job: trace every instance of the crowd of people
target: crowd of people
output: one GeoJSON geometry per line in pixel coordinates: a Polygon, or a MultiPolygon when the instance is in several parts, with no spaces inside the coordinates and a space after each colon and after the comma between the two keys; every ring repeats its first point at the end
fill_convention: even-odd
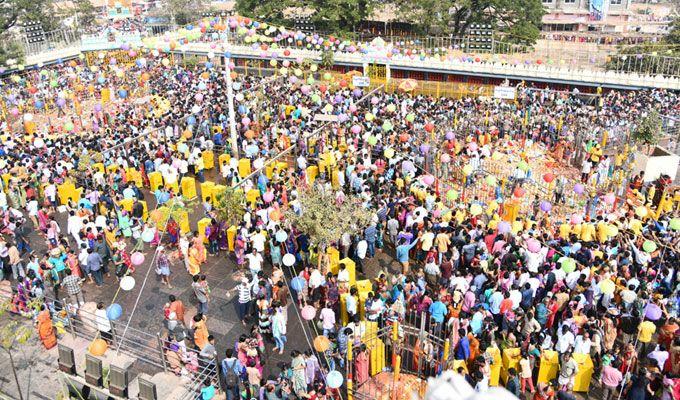
{"type": "MultiPolygon", "coordinates": [[[[169,366],[178,374],[205,377],[204,396],[223,386],[229,398],[338,398],[338,390],[327,385],[323,376],[352,362],[356,391],[370,380],[368,348],[361,343],[367,320],[382,326],[403,322],[412,311],[439,325],[450,344],[451,355],[421,341],[413,353],[428,375],[436,375],[463,360],[468,381],[481,392],[490,385],[490,349],[520,349],[518,369],[509,370],[506,388],[518,396],[529,390],[532,399],[570,398],[579,367],[573,355],[588,354],[595,364],[593,378],[608,399],[622,393],[629,399],[674,398],[678,391],[678,236],[677,203],[655,201],[658,196],[672,199],[675,194],[634,174],[621,156],[610,162],[598,143],[605,130],[633,125],[651,109],[671,114],[679,109],[678,93],[660,90],[604,93],[593,106],[572,93],[521,87],[516,104],[472,98],[455,99],[400,93],[366,92],[313,67],[282,61],[287,74],[264,78],[234,75],[237,143],[231,142],[225,76],[211,61],[192,67],[149,52],[129,67],[110,62],[92,69],[73,62],[5,81],[3,98],[13,112],[3,120],[0,150],[2,237],[0,245],[3,279],[12,281],[12,307],[17,313],[32,314],[34,299],[67,297],[74,308],[96,299],[82,298],[83,285],[99,285],[136,273],[132,253],[150,244],[154,248],[153,267],[169,287],[172,275],[185,273],[173,263],[180,258],[191,279],[192,299],[198,305],[196,315],[185,315],[183,300],[171,295],[163,308],[169,366]],[[238,221],[227,220],[213,199],[205,199],[194,213],[212,219],[204,231],[185,229],[172,211],[159,222],[153,205],[186,208],[177,185],[185,175],[259,193],[244,203],[238,221]],[[303,197],[314,191],[332,194],[336,205],[349,202],[371,214],[371,222],[339,235],[332,243],[321,243],[285,219],[287,210],[304,215],[303,197]],[[231,294],[245,334],[218,353],[210,327],[211,289],[200,267],[210,260],[232,259],[243,276],[231,294]],[[511,218],[476,196],[457,199],[439,190],[446,185],[461,187],[454,179],[429,179],[446,165],[471,166],[466,185],[479,181],[495,152],[513,163],[507,171],[511,190],[501,190],[501,180],[491,188],[496,205],[525,204],[528,211],[511,218]],[[559,215],[560,196],[573,179],[546,188],[542,198],[527,198],[521,189],[539,178],[528,173],[542,161],[525,149],[539,149],[557,159],[554,175],[568,175],[569,163],[581,166],[581,182],[598,197],[614,196],[615,201],[590,201],[571,216],[559,215]],[[280,354],[286,350],[289,319],[309,305],[318,310],[320,333],[330,341],[327,350],[296,349],[278,374],[264,368],[265,346],[280,354]],[[359,275],[371,279],[372,294],[362,301],[347,266],[342,262],[334,275],[330,247],[355,263],[359,275]],[[537,382],[538,369],[549,350],[558,353],[560,368],[554,382],[537,382]],[[289,168],[261,169],[270,159],[295,144],[296,148],[289,168]],[[233,156],[220,160],[211,172],[202,155],[205,150],[233,156]],[[67,179],[83,189],[78,198],[60,198],[67,179]],[[397,265],[376,272],[373,258],[394,256],[397,265]],[[309,136],[319,125],[317,114],[335,117],[319,134],[309,136]],[[150,190],[150,173],[159,172],[164,182],[156,191],[150,190]],[[25,136],[21,122],[38,122],[34,132],[25,136]],[[307,168],[325,159],[315,178],[307,168]],[[221,381],[203,372],[220,369],[221,381]],[[232,222],[237,229],[231,245],[228,230],[232,222]],[[347,358],[348,343],[353,343],[353,358],[347,358]],[[245,172],[235,153],[250,166],[245,172]],[[294,255],[294,266],[285,260],[287,254],[294,255]],[[49,112],[46,99],[56,99],[49,112]],[[151,218],[145,220],[145,201],[151,218]]],[[[55,346],[44,311],[38,319],[45,347],[55,346]]],[[[106,312],[99,306],[98,318],[106,320],[106,312]]],[[[102,322],[102,337],[107,338],[107,324],[102,322]]]]}

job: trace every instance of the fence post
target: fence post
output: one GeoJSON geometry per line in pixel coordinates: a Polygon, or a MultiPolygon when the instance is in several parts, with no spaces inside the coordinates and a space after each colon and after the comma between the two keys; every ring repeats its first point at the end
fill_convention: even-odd
{"type": "MultiPolygon", "coordinates": [[[[69,310],[66,310],[66,314],[68,319],[70,331],[74,340],[77,336],[75,331],[75,327],[73,321],[74,318],[71,317],[68,311],[69,310]]],[[[62,306],[65,310],[66,308],[66,299],[63,299],[62,302],[62,306]]]]}
{"type": "Polygon", "coordinates": [[[159,347],[160,356],[162,363],[164,371],[166,372],[168,371],[167,364],[167,363],[165,359],[164,348],[163,341],[160,336],[160,332],[158,332],[156,336],[157,336],[157,343],[159,347]]]}

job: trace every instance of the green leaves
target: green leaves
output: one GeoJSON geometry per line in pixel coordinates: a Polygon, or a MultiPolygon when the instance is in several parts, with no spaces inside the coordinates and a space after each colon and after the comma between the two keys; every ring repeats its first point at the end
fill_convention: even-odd
{"type": "Polygon", "coordinates": [[[662,125],[662,120],[659,114],[656,110],[651,110],[646,116],[642,118],[632,133],[632,137],[636,142],[645,144],[646,145],[653,145],[657,143],[660,137],[662,125]]]}
{"type": "Polygon", "coordinates": [[[215,210],[220,220],[224,220],[230,225],[238,225],[243,219],[244,214],[245,214],[246,200],[245,196],[242,190],[234,190],[233,188],[229,188],[216,195],[216,201],[215,210]]]}

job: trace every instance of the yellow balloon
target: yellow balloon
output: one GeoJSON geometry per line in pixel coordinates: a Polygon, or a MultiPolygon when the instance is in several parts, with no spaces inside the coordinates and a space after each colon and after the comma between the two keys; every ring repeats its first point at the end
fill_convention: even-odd
{"type": "Polygon", "coordinates": [[[395,153],[394,149],[390,148],[386,148],[384,152],[384,156],[389,159],[391,159],[395,154],[395,153]]]}
{"type": "Polygon", "coordinates": [[[163,58],[161,62],[163,66],[169,66],[170,62],[167,58],[163,58]]]}
{"type": "Polygon", "coordinates": [[[482,213],[482,207],[478,204],[472,204],[470,208],[470,211],[471,215],[476,216],[482,213]]]}
{"type": "Polygon", "coordinates": [[[500,160],[501,156],[501,154],[499,152],[495,151],[494,153],[493,151],[491,158],[496,161],[500,160]]]}
{"type": "Polygon", "coordinates": [[[470,164],[466,164],[463,168],[462,170],[465,176],[468,176],[472,173],[473,169],[473,168],[470,164]]]}
{"type": "Polygon", "coordinates": [[[646,207],[642,206],[638,206],[635,210],[635,214],[639,217],[641,218],[645,218],[647,216],[648,212],[646,207]]]}

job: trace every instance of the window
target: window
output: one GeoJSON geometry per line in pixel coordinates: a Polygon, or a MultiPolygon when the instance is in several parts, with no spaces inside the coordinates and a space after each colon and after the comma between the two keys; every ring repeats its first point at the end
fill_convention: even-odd
{"type": "Polygon", "coordinates": [[[545,4],[549,4],[553,3],[553,0],[542,0],[542,3],[545,4]]]}
{"type": "Polygon", "coordinates": [[[563,0],[563,3],[566,4],[575,4],[576,2],[576,0],[563,0]]]}
{"type": "Polygon", "coordinates": [[[620,5],[622,4],[622,0],[610,0],[610,5],[620,5]]]}

